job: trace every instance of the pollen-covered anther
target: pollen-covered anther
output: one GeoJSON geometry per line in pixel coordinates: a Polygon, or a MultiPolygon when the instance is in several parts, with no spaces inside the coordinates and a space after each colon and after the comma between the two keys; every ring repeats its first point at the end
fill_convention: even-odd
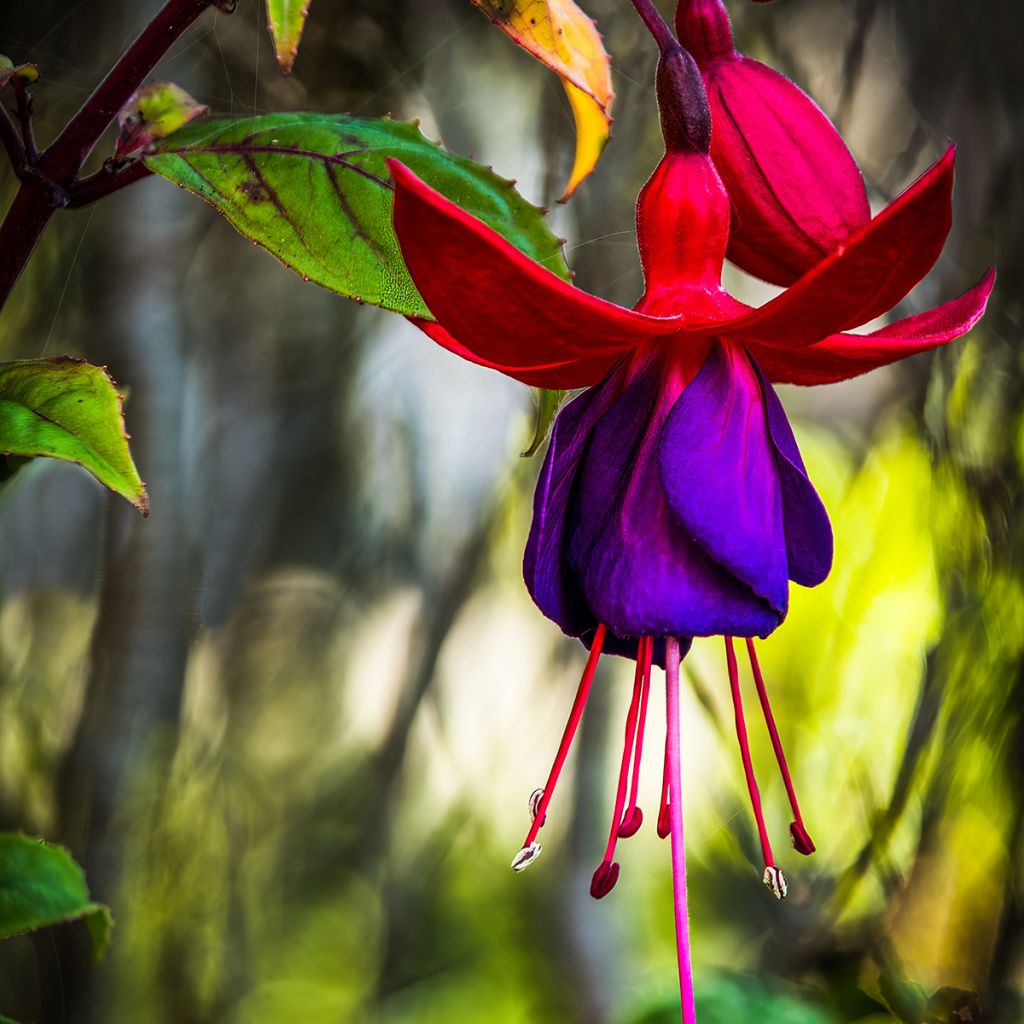
{"type": "Polygon", "coordinates": [[[792,821],[789,827],[793,848],[798,852],[806,856],[813,854],[816,848],[814,843],[801,821],[792,821]]]}
{"type": "Polygon", "coordinates": [[[641,826],[643,821],[643,814],[641,809],[637,805],[627,809],[618,829],[618,838],[627,838],[631,837],[637,833],[641,826]]]}
{"type": "MultiPolygon", "coordinates": [[[[539,788],[534,790],[529,799],[529,808],[532,823],[536,821],[541,802],[544,796],[544,788],[539,788]]],[[[545,814],[538,827],[542,827],[546,822],[547,815],[545,814]]]]}
{"type": "Polygon", "coordinates": [[[542,848],[540,843],[533,842],[528,845],[523,847],[516,855],[511,864],[511,868],[517,872],[521,872],[540,855],[542,848]]]}
{"type": "Polygon", "coordinates": [[[616,862],[603,861],[593,874],[590,889],[591,896],[596,899],[602,899],[613,889],[618,879],[620,871],[620,865],[616,862]]]}
{"type": "Polygon", "coordinates": [[[660,838],[664,839],[668,837],[671,831],[670,808],[666,802],[662,807],[659,813],[657,828],[657,833],[660,838]]]}
{"type": "Polygon", "coordinates": [[[774,866],[770,865],[765,868],[763,879],[763,883],[773,894],[780,901],[786,897],[788,893],[788,882],[782,870],[774,866]]]}

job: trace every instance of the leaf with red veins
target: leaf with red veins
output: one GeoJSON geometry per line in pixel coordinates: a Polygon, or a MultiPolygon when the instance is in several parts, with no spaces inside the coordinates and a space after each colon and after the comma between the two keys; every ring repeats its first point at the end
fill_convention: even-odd
{"type": "Polygon", "coordinates": [[[954,172],[954,146],[950,146],[944,156],[875,218],[779,296],[746,316],[719,324],[713,332],[764,346],[795,348],[812,345],[832,335],[863,324],[890,310],[927,274],[939,256],[952,222],[952,191],[954,172]]]}
{"type": "Polygon", "coordinates": [[[388,162],[395,185],[394,226],[407,268],[431,313],[448,333],[481,363],[529,370],[557,367],[576,361],[618,356],[650,339],[679,331],[681,318],[656,318],[629,310],[582,292],[529,258],[491,229],[430,188],[397,160],[388,162]]]}
{"type": "Polygon", "coordinates": [[[751,344],[750,349],[759,365],[772,382],[805,385],[828,384],[851,378],[905,358],[940,346],[958,338],[970,331],[983,315],[996,278],[996,270],[990,269],[977,284],[962,295],[935,308],[900,320],[865,335],[841,333],[796,351],[751,344]]]}
{"type": "Polygon", "coordinates": [[[196,118],[209,113],[209,107],[199,103],[178,85],[168,82],[152,82],[143,86],[134,93],[118,114],[119,135],[117,140],[115,153],[116,159],[124,159],[142,152],[159,139],[164,138],[196,118]]]}

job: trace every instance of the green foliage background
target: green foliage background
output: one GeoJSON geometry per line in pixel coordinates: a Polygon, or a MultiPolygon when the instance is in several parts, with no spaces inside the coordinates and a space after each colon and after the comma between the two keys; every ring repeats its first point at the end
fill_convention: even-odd
{"type": "MultiPolygon", "coordinates": [[[[0,495],[0,824],[63,841],[86,868],[93,897],[114,907],[119,927],[103,966],[91,969],[87,937],[73,926],[0,944],[0,1012],[32,1022],[434,1022],[654,1024],[675,1019],[669,856],[650,828],[658,783],[652,755],[643,780],[648,824],[622,847],[620,885],[599,905],[585,894],[604,841],[629,680],[624,664],[603,665],[570,774],[553,806],[542,861],[520,878],[507,869],[528,822],[526,800],[549,766],[583,656],[534,611],[518,577],[537,461],[516,458],[529,439],[528,391],[437,350],[405,322],[302,284],[188,194],[152,179],[89,211],[57,218],[0,321],[0,356],[9,360],[72,353],[106,365],[128,394],[124,409],[153,512],[146,522],[75,467],[39,462],[21,471],[0,495]]],[[[1020,507],[1024,428],[1019,336],[1022,254],[1020,6],[955,0],[795,0],[775,5],[733,4],[741,47],[796,77],[842,125],[879,204],[958,140],[957,227],[935,272],[902,313],[960,292],[991,262],[1001,270],[992,310],[969,341],[845,386],[782,394],[837,532],[836,571],[821,589],[795,594],[789,622],[764,647],[764,667],[818,855],[785,859],[792,897],[780,906],[761,887],[718,644],[698,643],[686,663],[686,806],[702,1024],[1020,1021],[1024,936],[1020,881],[1024,835],[1024,585],[1020,507]]],[[[557,196],[572,155],[571,123],[556,80],[512,46],[463,0],[316,0],[293,78],[277,75],[257,4],[202,21],[177,47],[165,71],[215,112],[234,115],[301,109],[421,118],[426,135],[493,165],[537,204],[557,196]]],[[[615,137],[595,175],[553,219],[581,287],[629,304],[639,292],[631,203],[658,156],[652,50],[627,2],[590,0],[618,69],[615,137]]],[[[148,5],[15,2],[0,14],[0,51],[43,68],[36,113],[44,142],[87,93],[148,5]]],[[[752,729],[772,831],[782,838],[788,818],[766,735],[752,729]]],[[[738,274],[731,284],[753,302],[765,294],[738,274]]]]}

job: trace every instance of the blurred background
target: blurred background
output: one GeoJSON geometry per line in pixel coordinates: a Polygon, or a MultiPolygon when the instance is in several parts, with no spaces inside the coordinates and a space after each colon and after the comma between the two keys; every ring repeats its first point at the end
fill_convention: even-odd
{"type": "MultiPolygon", "coordinates": [[[[75,467],[38,460],[0,493],[0,825],[67,843],[119,921],[106,962],[91,969],[80,924],[0,944],[0,1012],[38,1023],[490,1022],[494,1024],[660,1024],[678,1020],[668,847],[654,835],[664,701],[656,686],[641,794],[648,824],[620,848],[621,880],[601,904],[586,894],[606,837],[631,674],[626,661],[606,659],[545,833],[545,857],[522,877],[507,868],[528,825],[527,797],[546,777],[585,656],[534,610],[520,576],[538,458],[519,458],[533,425],[528,389],[447,355],[399,318],[322,293],[241,239],[205,205],[160,180],[147,180],[96,206],[56,217],[0,320],[2,359],[74,353],[104,364],[127,391],[126,418],[154,512],[147,522],[75,467]]],[[[787,849],[788,810],[766,735],[750,709],[754,756],[791,897],[779,905],[762,886],[719,641],[698,641],[685,664],[684,773],[695,958],[702,1024],[1024,1021],[1024,521],[1024,386],[1020,350],[1024,225],[1024,6],[1010,0],[736,0],[731,4],[739,46],[796,78],[842,127],[879,207],[957,140],[956,226],[938,267],[897,312],[902,316],[964,291],[993,262],[1001,274],[987,317],[967,340],[842,386],[780,390],[837,533],[835,571],[817,591],[795,590],[788,622],[760,649],[817,856],[804,860],[787,849]]],[[[207,13],[159,70],[224,115],[306,108],[421,119],[427,135],[516,179],[525,196],[547,206],[560,194],[572,157],[572,121],[559,83],[462,0],[316,0],[293,77],[278,74],[256,2],[241,0],[234,16],[207,13]]],[[[586,0],[612,54],[617,98],[613,143],[575,200],[551,213],[581,287],[627,305],[640,294],[632,202],[660,153],[652,91],[655,51],[626,0],[586,0]]],[[[36,133],[48,142],[157,5],[151,0],[7,0],[0,12],[0,53],[40,63],[36,133]]],[[[732,271],[729,284],[751,302],[769,292],[732,271]]],[[[14,193],[7,166],[0,169],[0,200],[14,193]]]]}

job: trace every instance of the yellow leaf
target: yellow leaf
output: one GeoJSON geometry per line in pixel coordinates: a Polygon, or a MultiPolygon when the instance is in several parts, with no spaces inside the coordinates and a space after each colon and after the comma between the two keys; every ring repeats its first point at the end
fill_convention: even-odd
{"type": "Polygon", "coordinates": [[[612,93],[609,60],[594,22],[571,0],[471,0],[514,41],[562,77],[576,123],[577,141],[574,165],[563,199],[567,199],[583,179],[591,173],[610,135],[612,93]]]}

